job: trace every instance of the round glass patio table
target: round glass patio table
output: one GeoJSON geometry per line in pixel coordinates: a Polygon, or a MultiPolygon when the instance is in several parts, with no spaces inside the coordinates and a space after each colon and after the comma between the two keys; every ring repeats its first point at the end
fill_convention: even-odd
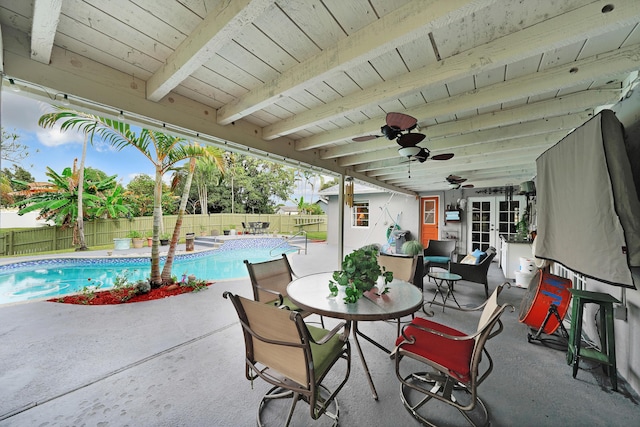
{"type": "Polygon", "coordinates": [[[429,272],[428,276],[434,279],[436,286],[436,290],[430,304],[434,302],[438,294],[440,294],[442,298],[443,312],[446,304],[447,299],[451,296],[454,300],[457,306],[461,308],[455,297],[454,290],[454,283],[462,279],[462,276],[446,271],[445,272],[439,271],[437,272],[429,272]]]}
{"type": "Polygon", "coordinates": [[[287,288],[287,294],[291,301],[303,310],[324,316],[345,320],[353,325],[353,337],[375,400],[378,397],[358,339],[359,335],[387,353],[391,353],[386,348],[358,330],[358,321],[375,321],[396,319],[416,312],[423,305],[423,295],[420,289],[408,282],[396,279],[388,284],[389,292],[383,295],[376,295],[377,289],[375,288],[367,292],[355,303],[344,303],[344,287],[338,286],[339,294],[333,298],[330,294],[329,285],[333,272],[314,274],[298,278],[291,282],[287,288]]]}

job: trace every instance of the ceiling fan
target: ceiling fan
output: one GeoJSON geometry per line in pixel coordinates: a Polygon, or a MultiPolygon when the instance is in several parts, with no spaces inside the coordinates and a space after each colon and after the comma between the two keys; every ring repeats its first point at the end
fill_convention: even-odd
{"type": "Polygon", "coordinates": [[[430,153],[428,149],[416,145],[425,139],[425,135],[420,133],[411,133],[417,126],[417,119],[411,116],[401,113],[391,112],[386,115],[386,124],[380,128],[382,135],[370,135],[353,138],[353,141],[361,142],[378,138],[383,136],[390,140],[395,140],[401,147],[397,150],[401,156],[407,157],[411,160],[418,160],[421,164],[429,158],[436,160],[447,160],[453,157],[454,153],[446,153],[437,155],[430,157],[430,153]]]}
{"type": "Polygon", "coordinates": [[[467,179],[459,176],[450,174],[450,175],[446,177],[447,182],[449,183],[452,189],[467,188],[474,188],[473,184],[468,184],[462,185],[463,183],[467,181],[467,179]]]}

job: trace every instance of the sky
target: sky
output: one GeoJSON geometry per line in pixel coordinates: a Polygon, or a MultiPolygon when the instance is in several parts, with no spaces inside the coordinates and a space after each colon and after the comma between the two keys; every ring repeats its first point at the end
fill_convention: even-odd
{"type": "MultiPolygon", "coordinates": [[[[59,174],[67,167],[72,167],[74,159],[81,159],[84,134],[73,130],[61,132],[58,127],[45,129],[38,125],[39,118],[44,114],[54,111],[52,105],[12,91],[3,89],[1,95],[1,107],[0,124],[6,133],[19,135],[18,142],[29,147],[29,156],[21,162],[20,166],[29,171],[36,181],[45,182],[49,180],[45,174],[47,165],[59,174]]],[[[95,136],[93,145],[88,144],[85,166],[101,170],[110,176],[115,175],[124,187],[138,174],[147,174],[154,178],[155,171],[152,163],[135,149],[128,148],[118,151],[95,136]]],[[[305,187],[304,183],[298,182],[292,198],[299,198],[302,194],[306,201],[311,195],[311,189],[309,185],[305,187]]],[[[2,161],[0,169],[10,168],[13,163],[2,161]]],[[[318,181],[314,187],[316,194],[320,186],[318,181]]],[[[294,205],[293,201],[285,201],[286,205],[294,205]]],[[[170,174],[165,174],[165,182],[170,178],[170,174]]],[[[324,177],[328,181],[332,177],[324,177]]]]}
{"type": "MultiPolygon", "coordinates": [[[[14,133],[19,135],[19,143],[29,146],[29,156],[19,164],[31,173],[36,181],[48,181],[45,174],[47,165],[60,174],[65,167],[72,167],[75,157],[80,161],[84,136],[81,132],[73,131],[61,132],[58,127],[51,129],[44,129],[38,125],[38,119],[44,114],[54,111],[50,104],[36,100],[9,90],[2,90],[1,127],[8,133],[14,133]]],[[[154,168],[151,162],[136,150],[126,148],[119,152],[96,137],[93,146],[88,146],[85,163],[85,167],[90,167],[104,171],[108,175],[118,175],[118,179],[125,187],[137,174],[148,174],[154,177],[154,168]]],[[[12,163],[3,161],[2,169],[11,167],[12,163]]]]}

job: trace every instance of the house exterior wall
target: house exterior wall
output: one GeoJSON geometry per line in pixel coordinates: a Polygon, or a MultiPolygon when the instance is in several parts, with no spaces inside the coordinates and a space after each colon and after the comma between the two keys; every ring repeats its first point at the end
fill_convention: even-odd
{"type": "MultiPolygon", "coordinates": [[[[345,206],[344,226],[344,243],[345,253],[362,246],[374,243],[384,245],[388,242],[386,235],[388,227],[398,222],[402,230],[409,230],[413,239],[417,239],[419,231],[419,201],[412,197],[404,195],[381,192],[381,193],[354,194],[354,202],[369,201],[369,227],[352,227],[352,213],[351,208],[345,206]]],[[[340,206],[336,195],[330,195],[327,212],[328,218],[328,226],[327,243],[338,245],[339,230],[338,223],[340,206]]]]}

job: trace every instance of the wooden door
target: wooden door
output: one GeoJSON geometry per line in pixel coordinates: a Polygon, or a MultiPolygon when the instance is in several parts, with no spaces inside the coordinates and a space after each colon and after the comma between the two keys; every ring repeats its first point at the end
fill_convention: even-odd
{"type": "Polygon", "coordinates": [[[430,197],[421,197],[421,243],[426,247],[430,239],[438,239],[439,235],[439,196],[434,196],[430,197]]]}

